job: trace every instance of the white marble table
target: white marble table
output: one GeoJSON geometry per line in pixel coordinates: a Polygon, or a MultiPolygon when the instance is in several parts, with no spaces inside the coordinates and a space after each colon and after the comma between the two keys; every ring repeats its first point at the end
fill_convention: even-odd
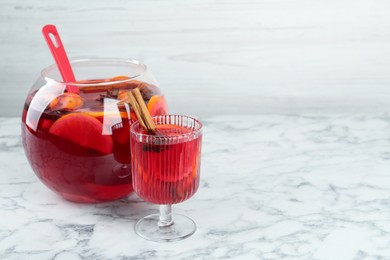
{"type": "Polygon", "coordinates": [[[197,194],[187,202],[175,206],[174,210],[191,216],[199,226],[195,235],[183,241],[163,244],[145,241],[134,234],[133,225],[139,217],[158,210],[155,206],[143,202],[134,195],[116,202],[91,205],[69,203],[63,200],[42,185],[32,172],[24,155],[20,135],[19,118],[0,118],[0,259],[227,259],[369,259],[390,258],[390,116],[386,114],[369,115],[308,114],[304,115],[275,115],[223,117],[219,116],[203,118],[205,124],[203,162],[200,188],[197,194]]]}

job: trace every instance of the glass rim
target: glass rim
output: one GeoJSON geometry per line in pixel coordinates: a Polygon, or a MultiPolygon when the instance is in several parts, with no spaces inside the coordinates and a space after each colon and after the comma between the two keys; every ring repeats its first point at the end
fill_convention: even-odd
{"type": "Polygon", "coordinates": [[[147,70],[147,66],[141,62],[137,60],[133,59],[121,58],[80,58],[76,59],[69,60],[70,64],[74,64],[90,62],[104,63],[105,62],[113,62],[127,64],[137,65],[141,69],[140,73],[134,74],[136,75],[129,76],[129,79],[119,80],[106,82],[94,83],[87,83],[69,82],[59,81],[47,76],[50,70],[57,69],[57,64],[52,64],[48,66],[41,70],[41,77],[47,80],[49,80],[55,83],[62,84],[77,86],[81,87],[86,86],[103,86],[129,82],[140,76],[147,70]]]}
{"type": "Polygon", "coordinates": [[[191,116],[174,114],[167,114],[169,115],[152,116],[152,119],[158,118],[169,117],[178,117],[187,118],[193,120],[197,125],[191,132],[182,134],[178,134],[170,136],[157,136],[150,134],[145,133],[141,133],[137,131],[133,130],[141,125],[139,121],[134,122],[130,127],[130,131],[129,129],[131,135],[134,135],[138,138],[136,139],[141,138],[148,137],[152,139],[159,140],[181,139],[185,139],[192,136],[197,135],[195,136],[202,134],[203,124],[197,119],[191,116]]]}

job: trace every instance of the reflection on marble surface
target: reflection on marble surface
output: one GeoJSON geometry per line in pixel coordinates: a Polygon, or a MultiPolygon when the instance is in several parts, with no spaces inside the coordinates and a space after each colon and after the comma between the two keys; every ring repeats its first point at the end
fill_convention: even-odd
{"type": "Polygon", "coordinates": [[[70,203],[61,199],[41,184],[32,172],[24,155],[19,132],[20,120],[15,118],[0,120],[0,259],[9,259],[50,259],[149,259],[153,258],[178,259],[284,259],[354,259],[390,257],[390,138],[390,116],[385,114],[379,115],[309,115],[278,115],[223,117],[205,117],[204,146],[200,189],[196,195],[186,202],[175,206],[174,210],[192,217],[198,223],[198,231],[189,239],[173,243],[162,244],[145,241],[134,234],[133,225],[140,216],[157,211],[157,207],[143,202],[135,195],[116,202],[92,205],[70,203]]]}

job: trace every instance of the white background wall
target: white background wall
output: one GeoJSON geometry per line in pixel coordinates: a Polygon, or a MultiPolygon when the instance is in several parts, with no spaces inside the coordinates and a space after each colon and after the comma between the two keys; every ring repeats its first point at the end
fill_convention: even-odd
{"type": "Polygon", "coordinates": [[[390,111],[390,0],[241,0],[219,1],[215,0],[133,1],[120,0],[100,1],[0,0],[0,116],[19,116],[27,93],[43,67],[54,62],[40,31],[43,24],[52,23],[57,26],[70,58],[81,57],[126,57],[140,60],[146,63],[160,83],[169,103],[172,112],[198,115],[240,113],[296,113],[304,111],[355,112],[390,111]]]}

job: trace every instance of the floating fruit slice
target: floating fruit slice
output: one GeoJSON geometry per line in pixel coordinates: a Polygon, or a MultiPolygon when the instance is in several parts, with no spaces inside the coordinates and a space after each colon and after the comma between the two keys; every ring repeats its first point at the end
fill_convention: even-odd
{"type": "Polygon", "coordinates": [[[130,79],[128,76],[115,76],[117,77],[110,78],[109,81],[122,81],[130,79]]]}
{"type": "Polygon", "coordinates": [[[151,115],[154,116],[160,115],[164,115],[168,114],[168,110],[164,96],[157,95],[153,95],[155,96],[152,96],[147,105],[147,108],[151,115]]]}
{"type": "Polygon", "coordinates": [[[76,109],[80,108],[83,106],[84,102],[83,98],[77,94],[73,93],[64,93],[52,100],[53,101],[49,104],[49,108],[52,110],[65,110],[72,111],[76,109]]]}
{"type": "Polygon", "coordinates": [[[110,86],[111,89],[118,89],[130,87],[128,81],[130,78],[127,76],[118,76],[111,78],[107,81],[112,82],[118,82],[110,86]]]}
{"type": "Polygon", "coordinates": [[[136,121],[136,117],[134,113],[135,112],[130,113],[131,118],[129,121],[127,112],[124,111],[116,112],[91,111],[86,111],[81,113],[92,116],[99,120],[100,123],[101,121],[106,129],[111,129],[113,141],[115,147],[115,142],[122,144],[127,144],[129,141],[129,126],[133,120],[131,120],[133,116],[132,113],[133,113],[136,121]],[[118,124],[118,119],[120,121],[118,124]]]}
{"type": "Polygon", "coordinates": [[[112,112],[94,111],[83,111],[82,114],[87,115],[103,120],[104,117],[111,117],[115,118],[119,116],[121,118],[127,118],[127,112],[123,111],[117,112],[112,112]]]}
{"type": "MultiPolygon", "coordinates": [[[[56,141],[63,139],[72,143],[79,146],[89,149],[97,151],[104,154],[108,154],[112,152],[113,146],[113,142],[111,136],[107,135],[103,135],[103,124],[97,119],[91,116],[83,114],[73,113],[64,116],[56,121],[51,127],[49,131],[51,134],[57,137],[56,141]]],[[[65,144],[58,142],[56,144],[61,148],[68,152],[71,151],[76,151],[78,147],[69,147],[69,143],[65,144]]]]}
{"type": "Polygon", "coordinates": [[[122,102],[127,102],[129,101],[129,97],[128,96],[129,91],[125,90],[119,90],[118,96],[118,100],[120,100],[122,102]]]}

